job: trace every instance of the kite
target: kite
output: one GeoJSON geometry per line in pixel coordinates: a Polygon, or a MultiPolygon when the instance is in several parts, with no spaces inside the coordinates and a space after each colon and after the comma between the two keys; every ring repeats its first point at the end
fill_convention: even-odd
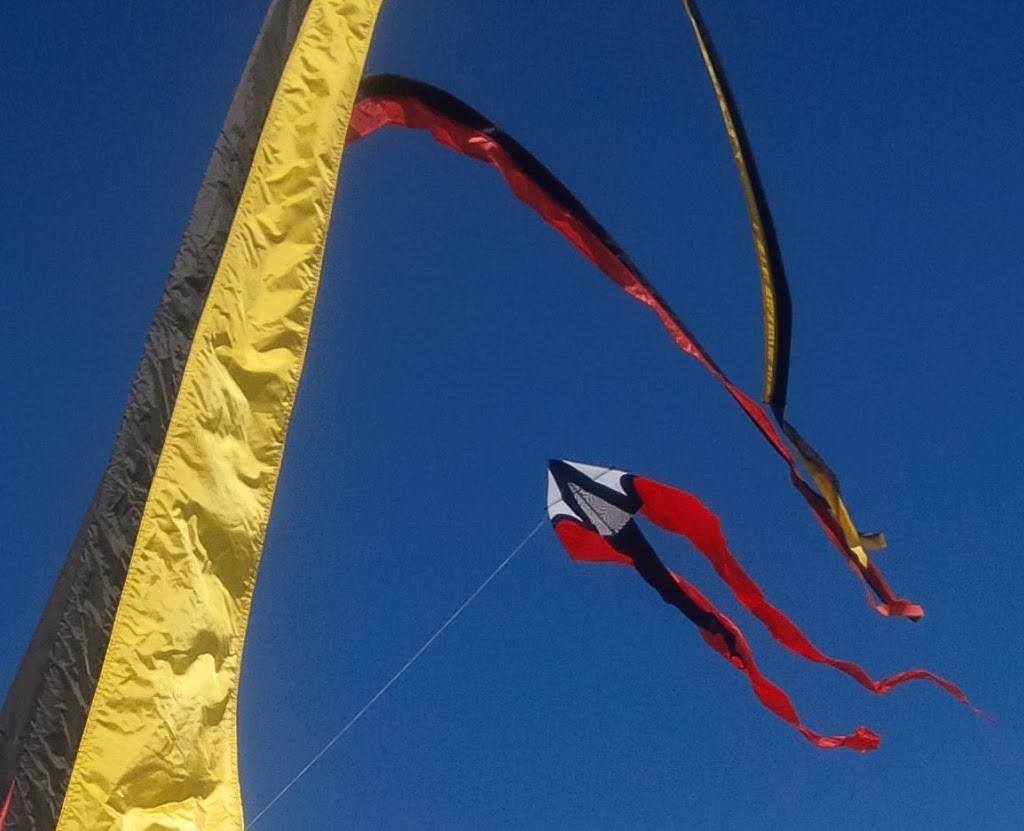
{"type": "MultiPolygon", "coordinates": [[[[837,498],[808,465],[819,491],[802,478],[793,453],[764,410],[731,382],[608,233],[543,165],[485,117],[440,90],[390,75],[360,83],[381,0],[273,0],[227,114],[154,319],[109,461],[0,711],[0,831],[100,831],[117,828],[242,830],[243,822],[235,740],[239,672],[252,596],[308,339],[344,146],[389,125],[423,129],[451,148],[496,166],[515,193],[629,295],[652,309],[678,347],[697,360],[721,383],[787,465],[789,476],[831,539],[872,589],[884,614],[920,617],[920,607],[896,597],[871,563],[851,548],[837,498]]],[[[785,284],[781,269],[771,273],[779,288],[785,284]]]]}
{"type": "Polygon", "coordinates": [[[879,735],[862,726],[849,735],[824,736],[804,726],[787,694],[761,673],[756,664],[749,645],[739,628],[691,584],[667,568],[649,543],[636,521],[639,515],[666,531],[686,537],[709,562],[743,606],[762,622],[776,641],[802,658],[831,667],[849,676],[876,695],[913,680],[924,680],[937,684],[966,706],[971,706],[963,692],[955,685],[925,670],[913,669],[875,681],[856,663],[832,658],[817,649],[789,617],[773,606],[731,553],[716,516],[693,495],[648,478],[609,468],[559,460],[549,461],[547,510],[557,536],[573,560],[584,562],[610,562],[632,566],[668,605],[675,607],[696,626],[705,642],[747,676],[755,695],[767,709],[796,728],[808,741],[820,748],[847,748],[865,752],[878,748],[879,735]]]}
{"type": "Polygon", "coordinates": [[[897,597],[862,548],[877,543],[880,538],[864,536],[860,543],[849,543],[847,515],[832,473],[822,479],[818,472],[828,467],[785,421],[780,419],[787,436],[796,437],[796,451],[822,489],[820,494],[801,476],[795,456],[760,406],[733,383],[622,248],[564,184],[532,154],[490,120],[455,97],[435,87],[396,75],[381,75],[364,79],[349,127],[348,143],[370,135],[385,125],[424,130],[447,148],[487,163],[498,169],[515,195],[579,250],[585,257],[629,295],[652,310],[677,346],[696,359],[728,392],[788,467],[791,483],[806,500],[831,541],[879,600],[870,604],[883,615],[919,620],[925,613],[919,605],[897,597]]]}

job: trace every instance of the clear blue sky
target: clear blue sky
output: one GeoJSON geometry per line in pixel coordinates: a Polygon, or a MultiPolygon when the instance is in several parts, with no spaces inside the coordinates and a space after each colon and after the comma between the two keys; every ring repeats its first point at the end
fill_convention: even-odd
{"type": "MultiPolygon", "coordinates": [[[[770,642],[681,541],[655,537],[667,562],[706,589],[745,629],[766,672],[788,688],[809,726],[835,733],[866,723],[884,736],[875,755],[817,751],[758,705],[743,677],[705,647],[692,628],[625,568],[573,565],[546,528],[438,643],[257,828],[462,829],[1018,828],[1024,808],[1024,617],[1019,600],[1024,403],[1020,218],[1024,210],[1022,5],[1012,2],[705,2],[703,8],[748,126],[788,263],[796,312],[790,416],[838,470],[859,523],[886,531],[891,547],[878,560],[897,591],[927,607],[922,624],[879,619],[788,483],[784,468],[719,387],[671,344],[650,313],[627,299],[509,195],[492,170],[442,150],[421,135],[384,133],[347,152],[311,345],[257,591],[240,697],[244,797],[251,816],[372,696],[543,515],[545,460],[554,455],[630,469],[694,491],[719,513],[736,555],[822,648],[882,675],[918,664],[950,677],[999,721],[994,728],[927,685],[875,698],[841,675],[794,659],[770,642]]],[[[0,688],[6,688],[107,458],[151,317],[213,143],[267,3],[37,2],[9,7],[0,34],[0,252],[3,373],[0,688]]],[[[553,169],[609,228],[737,382],[757,395],[761,368],[760,297],[744,207],[711,91],[679,3],[388,1],[375,39],[370,69],[405,73],[448,89],[495,119],[553,169]]]]}

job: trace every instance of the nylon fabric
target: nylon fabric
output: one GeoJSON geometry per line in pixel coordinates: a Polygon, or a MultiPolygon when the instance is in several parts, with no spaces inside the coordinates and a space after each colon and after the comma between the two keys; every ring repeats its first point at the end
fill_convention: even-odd
{"type": "MultiPolygon", "coordinates": [[[[351,143],[389,125],[424,130],[443,146],[494,166],[517,196],[630,296],[649,307],[681,350],[698,360],[724,387],[788,466],[791,483],[806,501],[834,546],[844,555],[868,590],[879,598],[876,603],[868,593],[868,603],[882,615],[918,619],[925,614],[921,606],[897,597],[868,559],[859,542],[852,546],[829,502],[803,479],[792,451],[773,424],[768,414],[725,375],[682,321],[610,235],[556,177],[528,151],[475,110],[439,89],[398,76],[374,76],[364,81],[347,140],[351,143]]],[[[848,517],[844,505],[840,515],[848,517]]]]}
{"type": "Polygon", "coordinates": [[[795,707],[785,691],[763,674],[757,666],[748,642],[734,622],[721,612],[696,588],[664,565],[634,522],[608,538],[582,525],[574,519],[561,517],[554,524],[556,534],[574,560],[594,562],[613,562],[631,565],[648,584],[658,592],[664,602],[678,610],[696,626],[703,640],[715,651],[746,676],[755,695],[765,708],[798,730],[809,742],[822,749],[846,748],[863,752],[877,749],[880,740],[877,734],[859,725],[852,734],[824,735],[812,730],[802,723],[795,707]]]}
{"type": "MultiPolygon", "coordinates": [[[[788,391],[792,328],[792,302],[783,260],[772,216],[740,114],[713,43],[694,0],[682,0],[716,96],[744,196],[757,260],[762,292],[765,350],[763,401],[769,405],[784,434],[790,441],[800,462],[808,472],[828,506],[841,531],[845,546],[865,577],[870,565],[866,550],[876,550],[886,547],[883,534],[859,532],[842,497],[837,477],[825,461],[785,418],[788,391]]],[[[901,601],[876,608],[883,614],[895,614],[897,608],[921,608],[901,601]]],[[[920,615],[903,615],[912,618],[923,616],[923,610],[920,615]]]]}
{"type": "Polygon", "coordinates": [[[785,691],[761,672],[754,659],[751,648],[739,628],[692,585],[673,572],[669,572],[680,592],[703,612],[714,619],[730,638],[702,627],[700,633],[705,642],[747,676],[752,689],[759,700],[768,710],[797,729],[809,742],[821,749],[849,749],[865,752],[877,749],[880,743],[880,735],[863,726],[858,726],[852,734],[824,735],[812,730],[802,723],[795,707],[785,691]]]}
{"type": "Polygon", "coordinates": [[[685,536],[708,561],[744,607],[763,623],[775,640],[794,653],[808,660],[829,666],[846,674],[865,688],[877,694],[884,694],[908,681],[919,680],[931,682],[942,688],[964,705],[971,706],[966,696],[956,685],[926,670],[912,669],[875,681],[855,662],[832,658],[819,650],[790,618],[769,602],[756,582],[749,576],[729,549],[717,516],[693,495],[645,477],[635,476],[632,483],[643,503],[640,513],[656,525],[669,532],[685,536]]]}
{"type": "Polygon", "coordinates": [[[235,731],[238,675],[251,596],[307,340],[346,129],[379,7],[379,0],[312,0],[281,77],[193,344],[143,515],[106,656],[58,824],[59,831],[224,829],[242,831],[235,731]]]}
{"type": "Polygon", "coordinates": [[[875,681],[857,663],[833,658],[820,651],[789,617],[772,605],[730,551],[717,516],[695,496],[652,479],[607,468],[613,471],[622,489],[613,491],[581,472],[579,464],[553,459],[548,464],[548,513],[558,537],[572,559],[584,562],[609,562],[630,565],[667,604],[674,607],[698,627],[705,642],[747,675],[755,694],[764,706],[799,730],[810,741],[821,748],[845,747],[865,751],[878,747],[878,735],[861,726],[851,735],[826,736],[807,729],[784,691],[758,671],[749,644],[738,627],[692,585],[666,567],[635,521],[639,515],[666,531],[683,536],[705,557],[742,605],[759,620],[778,643],[803,658],[839,670],[875,694],[884,694],[909,681],[920,680],[932,682],[981,715],[956,685],[926,670],[914,669],[875,681]],[[609,508],[624,512],[630,519],[613,528],[602,522],[609,508]]]}
{"type": "Polygon", "coordinates": [[[0,712],[0,792],[13,782],[6,831],[53,831],[103,660],[141,517],[197,323],[224,246],[272,97],[309,0],[276,0],[269,9],[232,100],[155,315],[108,464],[104,472],[0,712]]]}
{"type": "Polygon", "coordinates": [[[729,85],[694,0],[681,0],[695,34],[700,52],[713,87],[739,176],[748,213],[760,278],[764,327],[764,376],[763,399],[765,403],[784,402],[787,395],[792,316],[791,298],[784,270],[772,267],[774,262],[782,264],[771,214],[761,209],[763,190],[752,152],[729,85]]]}

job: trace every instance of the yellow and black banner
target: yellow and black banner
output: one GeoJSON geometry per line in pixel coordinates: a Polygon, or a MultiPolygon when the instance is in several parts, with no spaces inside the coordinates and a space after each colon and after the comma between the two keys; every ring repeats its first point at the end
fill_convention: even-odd
{"type": "Polygon", "coordinates": [[[235,737],[237,683],[249,606],[309,330],[344,139],[379,7],[379,0],[274,0],[238,88],[152,326],[112,457],[0,714],[0,802],[5,803],[4,831],[98,831],[102,829],[243,829],[235,737]]]}

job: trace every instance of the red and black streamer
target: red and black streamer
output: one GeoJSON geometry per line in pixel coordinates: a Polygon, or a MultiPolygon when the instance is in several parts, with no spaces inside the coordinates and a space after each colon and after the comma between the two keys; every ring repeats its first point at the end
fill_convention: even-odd
{"type": "Polygon", "coordinates": [[[365,78],[360,88],[359,98],[352,116],[347,141],[354,142],[390,125],[427,131],[436,141],[452,150],[496,167],[515,195],[534,210],[600,270],[635,299],[653,310],[678,347],[698,361],[721,383],[787,465],[791,482],[808,504],[830,540],[878,599],[870,603],[883,615],[919,619],[924,613],[921,606],[896,596],[872,562],[862,563],[847,544],[842,528],[826,500],[802,477],[795,457],[763,408],[730,381],[687,327],[605,229],[556,176],[519,143],[472,107],[436,87],[397,75],[378,75],[365,78]]]}

